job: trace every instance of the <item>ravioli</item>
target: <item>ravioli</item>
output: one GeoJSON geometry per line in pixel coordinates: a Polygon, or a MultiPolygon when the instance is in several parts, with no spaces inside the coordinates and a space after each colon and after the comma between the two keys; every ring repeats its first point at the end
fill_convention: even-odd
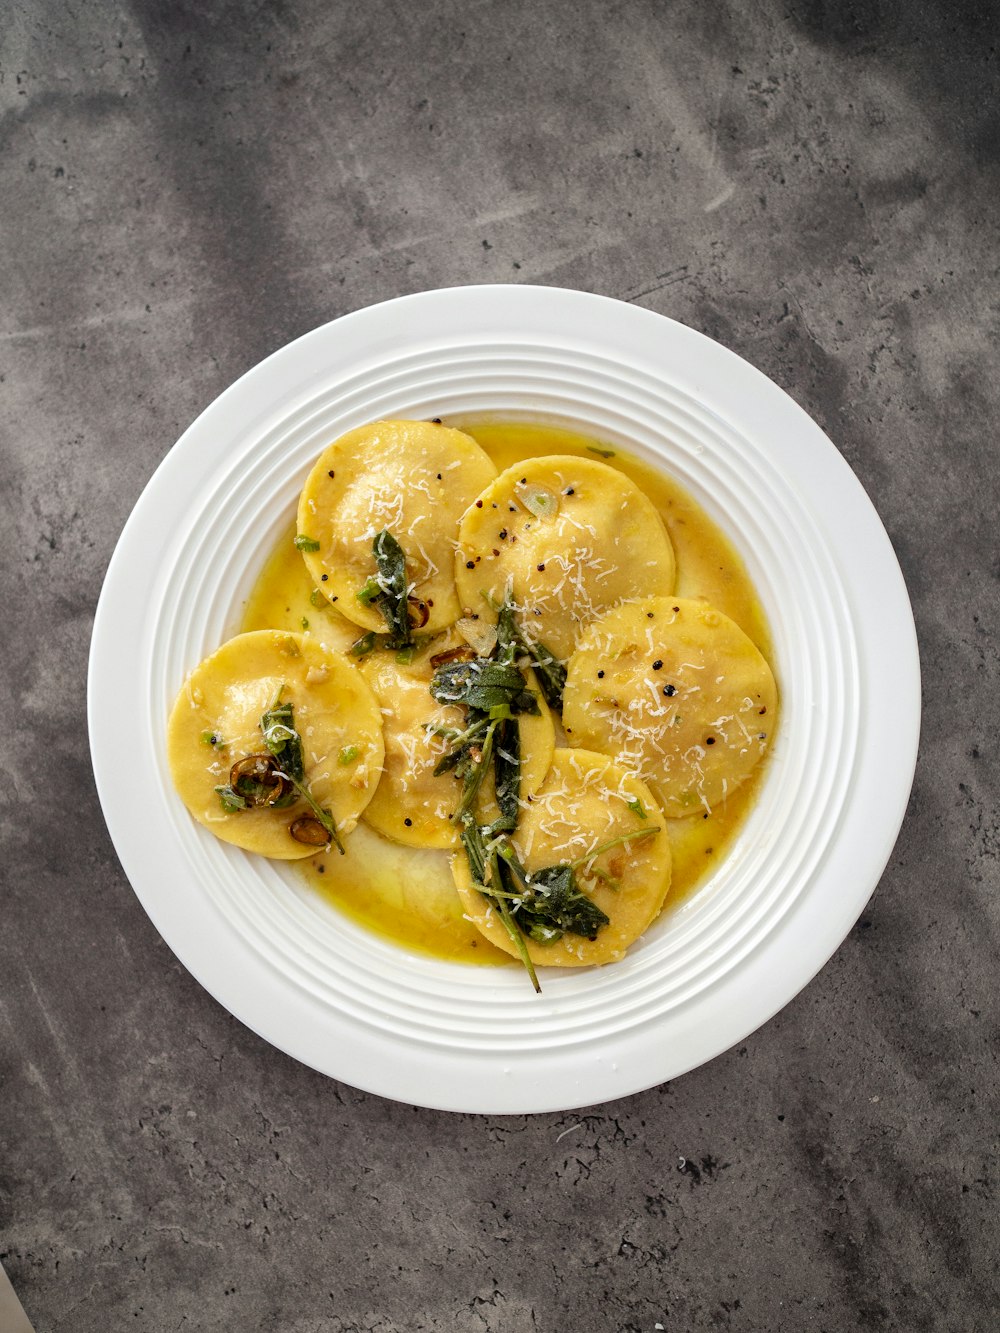
{"type": "Polygon", "coordinates": [[[454,545],[459,519],[481,490],[497,475],[494,464],[470,435],[434,422],[397,420],[373,423],[348,432],[323,450],[307,480],[299,500],[297,540],[314,583],[344,617],[366,630],[384,631],[387,626],[378,608],[357,598],[376,569],[371,546],[378,533],[387,529],[401,546],[406,558],[406,576],[412,597],[428,620],[420,626],[430,632],[450,625],[462,614],[454,582],[454,545]]]}
{"type": "Polygon", "coordinates": [[[318,844],[299,841],[289,832],[292,824],[311,815],[303,797],[280,809],[266,804],[227,813],[216,787],[228,785],[234,764],[267,753],[259,722],[276,701],[292,704],[294,729],[301,735],[305,783],[317,803],[331,813],[340,836],[349,834],[374,794],[384,758],[381,715],[374,695],[353,662],[305,635],[273,630],[256,630],[231,639],[197,666],[180,692],[168,722],[168,758],[175,786],[190,813],[220,839],[271,858],[293,860],[317,854],[318,844]]]}
{"type": "MultiPolygon", "coordinates": [[[[362,660],[361,669],[381,706],[385,743],[384,770],[376,792],[364,815],[365,821],[387,837],[415,848],[446,848],[458,845],[458,833],[451,819],[461,799],[462,785],[451,772],[434,776],[434,768],[450,746],[429,728],[439,726],[461,732],[466,725],[464,707],[437,704],[430,692],[434,656],[462,642],[454,632],[436,639],[411,664],[401,664],[393,654],[375,653],[362,660]]],[[[540,714],[519,717],[521,760],[521,799],[538,789],[549,767],[555,743],[552,717],[530,672],[526,672],[528,687],[536,692],[540,714]]],[[[484,823],[495,817],[495,799],[489,778],[480,796],[477,818],[484,823]]]]}
{"type": "Polygon", "coordinates": [[[669,818],[709,813],[749,777],[768,747],[777,701],[777,689],[770,667],[749,637],[731,619],[700,599],[648,598],[618,607],[587,628],[569,662],[564,697],[563,721],[570,744],[613,754],[623,766],[638,773],[650,785],[669,818]]]}
{"type": "Polygon", "coordinates": [[[626,475],[598,461],[570,456],[551,455],[519,463],[500,474],[467,511],[459,527],[455,579],[463,607],[476,614],[488,614],[489,605],[500,605],[509,586],[519,611],[519,625],[529,643],[541,643],[560,660],[571,656],[580,629],[621,601],[644,595],[673,592],[675,577],[675,557],[670,537],[653,504],[626,475]]]}
{"type": "MultiPolygon", "coordinates": [[[[536,965],[571,967],[602,964],[618,960],[655,919],[671,886],[671,853],[662,815],[647,785],[603,754],[557,747],[545,781],[523,811],[512,839],[518,858],[530,874],[558,864],[577,863],[576,884],[609,918],[593,940],[568,933],[548,945],[525,939],[529,956],[536,965]],[[603,845],[646,828],[649,832],[594,855],[603,845]]],[[[519,955],[498,915],[474,884],[465,853],[454,855],[451,868],[466,915],[489,941],[514,957],[519,955]]]]}

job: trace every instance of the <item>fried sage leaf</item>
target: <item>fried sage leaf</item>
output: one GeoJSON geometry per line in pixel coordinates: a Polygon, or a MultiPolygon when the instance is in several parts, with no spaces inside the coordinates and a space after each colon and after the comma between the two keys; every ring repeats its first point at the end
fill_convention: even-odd
{"type": "Polygon", "coordinates": [[[518,627],[512,598],[508,595],[498,610],[495,645],[491,655],[474,655],[465,649],[438,657],[429,690],[438,703],[466,708],[465,728],[433,728],[451,744],[434,769],[438,775],[452,770],[463,782],[463,794],[456,815],[472,878],[503,924],[536,990],[540,987],[526,942],[552,943],[568,931],[592,940],[610,918],[577,886],[574,865],[559,865],[528,875],[519,860],[509,835],[516,829],[520,805],[521,757],[519,715],[541,713],[535,693],[528,688],[517,659],[526,656],[534,663],[542,691],[551,705],[561,706],[565,669],[543,645],[528,645],[518,627]],[[492,766],[499,817],[487,826],[478,824],[471,808],[487,771],[492,766]]]}
{"type": "Polygon", "coordinates": [[[530,938],[540,943],[553,943],[567,933],[575,934],[592,941],[603,926],[609,924],[609,917],[577,885],[574,867],[569,864],[558,864],[527,874],[512,848],[508,843],[500,851],[506,869],[517,887],[517,897],[511,908],[517,924],[530,938]]]}
{"type": "Polygon", "coordinates": [[[260,721],[260,727],[267,750],[279,761],[283,772],[292,782],[301,782],[304,774],[304,767],[301,738],[294,726],[294,710],[291,701],[277,703],[263,714],[260,721]]]}
{"type": "Polygon", "coordinates": [[[458,704],[483,713],[506,709],[513,713],[529,713],[535,716],[540,712],[534,694],[526,687],[524,678],[516,665],[497,659],[478,657],[468,661],[460,660],[447,662],[436,669],[430,687],[431,693],[437,702],[444,704],[458,704]]]}
{"type": "MultiPolygon", "coordinates": [[[[312,822],[320,824],[326,835],[323,841],[332,841],[341,854],[346,854],[332,813],[317,802],[305,780],[302,738],[295,726],[292,701],[281,702],[280,691],[274,705],[262,714],[259,725],[268,754],[250,756],[235,763],[231,771],[229,784],[215,788],[225,813],[236,813],[263,805],[279,808],[292,803],[296,796],[304,801],[312,813],[312,822]]],[[[316,843],[317,833],[311,828],[309,839],[300,835],[305,827],[305,817],[300,817],[290,825],[290,831],[297,841],[316,843]]]]}
{"type": "Polygon", "coordinates": [[[374,539],[372,549],[377,571],[367,582],[357,595],[358,599],[367,605],[376,605],[385,620],[388,629],[387,646],[396,649],[408,648],[413,642],[413,629],[410,618],[405,554],[397,539],[386,529],[382,529],[374,539]]]}
{"type": "Polygon", "coordinates": [[[543,643],[529,643],[522,639],[523,649],[531,659],[543,694],[550,707],[561,713],[563,701],[563,694],[567,677],[567,670],[564,664],[552,654],[543,643]]]}
{"type": "Polygon", "coordinates": [[[494,738],[493,750],[495,793],[502,820],[509,830],[516,828],[519,806],[521,773],[520,732],[517,717],[503,718],[498,724],[494,738]]]}
{"type": "Polygon", "coordinates": [[[532,663],[542,692],[549,706],[561,713],[567,669],[543,643],[531,643],[525,638],[516,621],[515,610],[509,591],[498,611],[497,634],[501,655],[512,659],[518,651],[528,656],[532,663]]]}
{"type": "Polygon", "coordinates": [[[566,863],[540,869],[531,876],[530,887],[533,892],[523,895],[517,914],[518,925],[533,939],[540,942],[555,941],[568,932],[594,941],[600,929],[609,923],[609,916],[578,887],[573,868],[566,863]]]}

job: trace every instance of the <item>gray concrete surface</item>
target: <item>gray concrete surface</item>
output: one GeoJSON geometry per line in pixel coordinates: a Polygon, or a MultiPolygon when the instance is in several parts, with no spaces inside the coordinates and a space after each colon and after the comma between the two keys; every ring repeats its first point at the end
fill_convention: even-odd
{"type": "Polygon", "coordinates": [[[301,1333],[756,1330],[991,1330],[998,1327],[998,672],[997,5],[816,0],[369,3],[7,0],[0,29],[0,370],[3,561],[0,1003],[0,1257],[39,1333],[254,1329],[301,1333]],[[926,682],[922,754],[903,836],[869,908],[836,957],[798,999],[739,1048],[674,1083],[586,1113],[505,1118],[451,1116],[378,1100],[311,1073],[254,1037],[200,990],[159,939],[118,867],[92,787],[84,713],[85,669],[95,601],[117,535],[144,483],[182,429],[231,380],[277,346],[336,315],[395,294],[470,281],[536,281],[600,291],[669,314],[719,339],[776,379],[826,428],[869,490],[897,547],[915,605],[926,682]]]}

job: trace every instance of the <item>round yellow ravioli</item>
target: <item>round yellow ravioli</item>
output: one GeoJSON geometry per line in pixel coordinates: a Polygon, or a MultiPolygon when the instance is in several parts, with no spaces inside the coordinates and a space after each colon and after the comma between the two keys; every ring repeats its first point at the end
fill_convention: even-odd
{"type": "Polygon", "coordinates": [[[456,556],[456,583],[463,606],[474,613],[485,614],[489,604],[499,605],[509,587],[518,608],[518,622],[528,642],[541,643],[562,661],[571,655],[581,628],[623,600],[653,593],[670,594],[675,584],[675,557],[669,535],[653,504],[631,480],[613,468],[594,460],[558,455],[532,459],[507,469],[481,494],[462,519],[456,556]]]}
{"type": "Polygon", "coordinates": [[[292,860],[316,854],[319,845],[300,842],[290,832],[292,824],[311,815],[309,805],[300,797],[284,809],[266,805],[227,812],[216,788],[230,783],[233,765],[267,753],[260,725],[262,715],[279,702],[292,704],[294,729],[301,735],[305,783],[317,803],[332,814],[341,837],[351,832],[376,789],[384,754],[380,708],[358,669],[344,656],[325,648],[306,635],[260,629],[234,637],[196,667],[181,690],[168,723],[168,756],[175,787],[191,814],[219,838],[268,857],[292,860]]]}
{"type": "MultiPolygon", "coordinates": [[[[417,848],[447,848],[458,844],[458,832],[451,819],[461,799],[462,783],[451,771],[435,776],[433,770],[450,747],[446,739],[432,731],[436,726],[459,731],[465,728],[465,708],[436,703],[429,688],[434,669],[432,658],[462,642],[454,632],[436,639],[411,663],[401,664],[391,652],[375,652],[363,659],[360,666],[381,707],[385,744],[384,770],[375,795],[365,811],[365,822],[393,840],[417,848]]],[[[528,687],[535,691],[540,714],[519,716],[522,800],[539,788],[550,763],[554,747],[554,728],[551,715],[530,672],[526,673],[528,687]]],[[[491,774],[484,782],[477,808],[477,817],[482,824],[496,817],[491,774]]]]}
{"type": "MultiPolygon", "coordinates": [[[[604,755],[580,750],[556,749],[545,781],[523,811],[512,840],[519,859],[529,874],[557,865],[574,864],[577,886],[610,918],[593,940],[567,933],[549,945],[525,940],[529,955],[534,964],[566,967],[602,964],[618,960],[656,917],[670,888],[672,855],[662,816],[647,785],[604,755]],[[649,832],[600,852],[604,845],[645,828],[649,832]]],[[[496,911],[474,884],[464,851],[452,857],[453,874],[466,915],[489,941],[515,957],[519,954],[496,911]]]]}
{"type": "Polygon", "coordinates": [[[569,663],[564,698],[563,721],[570,744],[603,751],[648,782],[669,818],[708,813],[747,778],[767,750],[776,717],[777,691],[771,668],[751,640],[733,621],[704,601],[678,598],[649,598],[616,608],[585,631],[569,663]]]}
{"type": "Polygon", "coordinates": [[[297,540],[314,583],[343,616],[367,630],[386,631],[386,623],[377,606],[358,601],[358,594],[376,570],[372,547],[378,533],[387,529],[403,549],[410,594],[429,616],[421,628],[432,631],[452,624],[461,613],[454,583],[454,547],[459,519],[481,490],[496,476],[496,467],[471,436],[440,424],[421,421],[382,421],[350,431],[325,449],[308,477],[299,501],[297,540]]]}

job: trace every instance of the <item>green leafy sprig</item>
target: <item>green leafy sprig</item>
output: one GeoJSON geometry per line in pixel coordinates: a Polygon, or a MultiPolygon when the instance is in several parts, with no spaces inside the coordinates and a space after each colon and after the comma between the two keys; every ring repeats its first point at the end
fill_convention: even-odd
{"type": "Polygon", "coordinates": [[[494,766],[497,798],[503,817],[512,829],[516,820],[521,768],[518,716],[525,714],[538,715],[540,710],[534,693],[527,688],[525,679],[514,660],[516,649],[514,643],[502,643],[498,637],[495,657],[474,656],[443,661],[435,670],[430,686],[432,697],[441,704],[463,706],[466,710],[466,726],[462,729],[436,727],[432,730],[451,744],[434,769],[437,775],[453,770],[463,782],[463,794],[453,820],[460,824],[471,809],[492,762],[494,766]]]}
{"type": "Polygon", "coordinates": [[[576,871],[615,847],[659,832],[659,826],[635,829],[601,845],[576,860],[526,872],[507,833],[478,825],[470,814],[463,821],[461,836],[472,878],[479,892],[494,908],[527,971],[535,991],[540,992],[540,984],[527,947],[527,940],[549,946],[569,933],[593,941],[610,918],[579,886],[576,871]]]}
{"type": "Polygon", "coordinates": [[[530,659],[539,683],[540,688],[549,706],[561,714],[563,703],[563,696],[567,675],[566,667],[542,642],[528,642],[517,623],[511,596],[509,592],[499,609],[497,627],[498,643],[505,646],[509,645],[530,659]]]}
{"type": "Polygon", "coordinates": [[[294,726],[294,708],[291,701],[277,702],[262,715],[259,724],[267,751],[279,761],[282,773],[292,782],[301,782],[304,775],[304,763],[301,737],[294,726]]]}
{"type": "MultiPolygon", "coordinates": [[[[376,564],[376,572],[356,595],[361,604],[377,606],[388,627],[387,647],[401,649],[411,646],[414,637],[409,612],[409,587],[407,579],[405,553],[397,540],[387,529],[383,529],[374,538],[372,551],[376,564]]],[[[371,647],[375,646],[373,638],[371,647]]]]}
{"type": "Polygon", "coordinates": [[[291,701],[280,702],[280,690],[274,705],[262,714],[259,725],[265,748],[275,762],[267,777],[286,780],[291,790],[273,799],[275,784],[250,775],[241,775],[234,781],[214,788],[226,813],[236,813],[263,804],[277,809],[293,804],[297,796],[305,802],[312,814],[342,855],[346,853],[331,812],[316,801],[305,779],[302,739],[294,724],[294,707],[291,701]]]}
{"type": "MultiPolygon", "coordinates": [[[[613,847],[659,832],[655,825],[634,830],[598,847],[577,861],[555,865],[529,873],[519,859],[510,835],[516,830],[520,804],[521,757],[519,715],[539,712],[538,704],[516,661],[524,653],[533,661],[543,692],[552,704],[544,683],[546,675],[560,701],[566,670],[540,645],[528,646],[518,630],[509,594],[499,609],[495,656],[459,656],[440,662],[429,687],[437,703],[464,706],[466,715],[464,728],[433,727],[450,745],[435,768],[436,775],[452,771],[464,781],[462,797],[455,815],[474,884],[494,909],[538,993],[541,989],[527,943],[551,944],[570,933],[592,941],[610,919],[579,886],[576,871],[613,847]],[[474,801],[491,766],[499,815],[490,825],[480,824],[473,811],[474,801]]],[[[594,873],[614,885],[615,881],[594,868],[594,873]]]]}

